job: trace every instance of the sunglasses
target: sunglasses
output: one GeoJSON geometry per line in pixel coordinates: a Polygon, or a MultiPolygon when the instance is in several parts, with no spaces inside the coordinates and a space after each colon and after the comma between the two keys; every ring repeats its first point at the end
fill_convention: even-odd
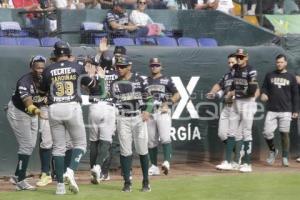
{"type": "Polygon", "coordinates": [[[159,64],[152,64],[148,67],[155,68],[161,67],[161,65],[159,64]]]}
{"type": "Polygon", "coordinates": [[[144,4],[145,6],[146,2],[143,2],[139,1],[138,4],[144,4]]]}
{"type": "Polygon", "coordinates": [[[237,59],[243,60],[245,57],[246,56],[236,56],[237,59]]]}
{"type": "Polygon", "coordinates": [[[116,68],[124,69],[128,67],[128,65],[117,65],[116,68]]]}

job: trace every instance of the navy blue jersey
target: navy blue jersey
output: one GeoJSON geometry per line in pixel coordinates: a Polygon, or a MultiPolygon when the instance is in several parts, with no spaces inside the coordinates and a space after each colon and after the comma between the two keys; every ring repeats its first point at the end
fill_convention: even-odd
{"type": "Polygon", "coordinates": [[[262,93],[264,93],[268,96],[268,100],[266,106],[268,111],[279,112],[298,112],[299,100],[298,89],[298,85],[295,76],[287,72],[285,73],[280,73],[276,71],[275,71],[268,73],[265,77],[264,82],[262,86],[262,93]]]}
{"type": "Polygon", "coordinates": [[[49,104],[56,103],[63,103],[70,102],[74,101],[81,102],[80,93],[80,85],[84,85],[91,88],[95,85],[95,80],[88,76],[83,67],[75,62],[71,62],[66,60],[64,61],[57,62],[50,65],[44,70],[43,75],[43,80],[41,86],[41,90],[48,93],[48,100],[49,104]]]}
{"type": "Polygon", "coordinates": [[[148,86],[147,79],[142,78],[141,76],[136,73],[132,73],[131,79],[127,80],[122,80],[119,78],[112,83],[111,86],[111,96],[113,99],[113,101],[120,110],[131,111],[133,111],[141,109],[145,106],[145,103],[146,99],[151,95],[149,95],[147,90],[148,86]]]}
{"type": "Polygon", "coordinates": [[[233,82],[233,70],[230,71],[223,76],[218,83],[221,88],[221,90],[225,91],[224,92],[224,96],[225,95],[231,90],[233,82]]]}
{"type": "Polygon", "coordinates": [[[148,93],[152,95],[154,100],[154,105],[159,105],[163,102],[170,101],[171,96],[174,94],[178,92],[176,87],[171,79],[165,76],[161,76],[161,77],[154,79],[152,77],[148,77],[147,80],[149,86],[148,87],[148,93]]]}
{"type": "Polygon", "coordinates": [[[43,105],[46,97],[42,97],[40,96],[38,91],[39,83],[38,81],[34,81],[32,74],[33,73],[28,73],[24,75],[17,81],[16,88],[12,97],[12,101],[15,107],[25,112],[25,106],[23,102],[24,99],[31,96],[33,101],[34,105],[39,106],[43,105]]]}
{"type": "Polygon", "coordinates": [[[248,94],[248,89],[250,81],[251,82],[257,82],[257,72],[252,66],[248,65],[244,67],[238,67],[240,66],[234,67],[234,75],[233,88],[235,91],[235,96],[237,99],[242,98],[246,98],[253,97],[248,94]]]}

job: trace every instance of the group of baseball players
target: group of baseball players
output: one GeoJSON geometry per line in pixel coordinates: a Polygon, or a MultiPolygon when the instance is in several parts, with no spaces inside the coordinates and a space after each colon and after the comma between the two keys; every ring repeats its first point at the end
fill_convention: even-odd
{"type": "Polygon", "coordinates": [[[35,147],[38,134],[40,132],[40,144],[41,176],[36,185],[42,187],[51,183],[54,176],[57,182],[56,195],[62,195],[66,194],[65,184],[75,194],[79,192],[79,188],[74,178],[74,174],[87,147],[86,134],[86,126],[89,132],[90,152],[91,182],[96,185],[102,180],[109,180],[109,170],[113,154],[112,150],[113,136],[117,134],[120,147],[120,163],[124,181],[123,192],[128,192],[132,190],[131,175],[133,154],[132,145],[139,156],[143,177],[141,191],[147,192],[151,191],[148,175],[160,175],[160,167],[158,167],[158,145],[162,143],[163,155],[162,171],[166,176],[170,169],[170,163],[172,152],[170,132],[171,128],[171,114],[170,107],[180,100],[180,96],[175,86],[170,78],[162,74],[162,63],[158,57],[149,59],[149,69],[150,73],[148,77],[132,71],[132,62],[126,54],[126,48],[122,46],[116,46],[113,54],[108,51],[107,38],[103,38],[99,45],[99,52],[93,56],[83,56],[73,57],[70,45],[63,41],[56,42],[51,57],[47,59],[40,55],[33,56],[30,61],[30,72],[22,76],[17,82],[15,91],[8,105],[7,116],[10,125],[17,140],[18,146],[18,159],[15,174],[11,179],[17,190],[36,190],[36,187],[28,183],[26,179],[26,173],[30,157],[35,147]],[[81,95],[88,93],[90,102],[87,127],[84,123],[81,106],[82,100],[81,95]],[[151,162],[151,166],[149,169],[149,157],[151,162]]]}
{"type": "Polygon", "coordinates": [[[252,126],[257,107],[256,100],[260,95],[260,100],[266,104],[266,114],[263,132],[263,135],[269,148],[269,154],[266,161],[269,165],[273,165],[278,154],[278,149],[274,144],[274,133],[278,126],[281,137],[282,155],[282,166],[289,167],[289,145],[290,147],[289,135],[290,127],[292,119],[298,118],[299,106],[299,94],[296,76],[287,71],[287,57],[281,53],[275,58],[276,67],[273,71],[266,74],[262,87],[259,89],[257,78],[257,72],[253,67],[248,64],[249,55],[245,49],[239,48],[235,53],[228,56],[228,62],[229,70],[212,88],[206,96],[209,99],[213,99],[222,98],[224,102],[224,106],[220,115],[218,135],[225,145],[225,160],[215,168],[219,170],[237,170],[241,172],[252,172],[251,160],[252,146],[252,126]]]}

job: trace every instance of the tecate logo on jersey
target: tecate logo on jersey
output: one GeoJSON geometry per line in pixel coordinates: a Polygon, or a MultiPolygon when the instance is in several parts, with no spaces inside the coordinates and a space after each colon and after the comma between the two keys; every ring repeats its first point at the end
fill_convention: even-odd
{"type": "Polygon", "coordinates": [[[189,122],[185,128],[185,126],[181,126],[177,128],[173,127],[171,129],[171,137],[172,141],[186,141],[197,140],[201,140],[201,136],[200,131],[198,126],[192,126],[191,122],[190,124],[189,122]]]}

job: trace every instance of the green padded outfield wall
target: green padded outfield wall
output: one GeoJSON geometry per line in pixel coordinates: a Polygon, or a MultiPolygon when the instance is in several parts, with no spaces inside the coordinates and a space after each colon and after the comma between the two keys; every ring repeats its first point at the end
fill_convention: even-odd
{"type": "MultiPolygon", "coordinates": [[[[155,56],[159,56],[164,64],[164,73],[172,77],[182,96],[182,99],[177,107],[173,112],[173,122],[172,135],[174,151],[173,161],[184,163],[197,161],[198,162],[221,160],[223,155],[223,145],[217,137],[217,125],[219,110],[219,102],[205,101],[204,96],[213,84],[218,81],[223,74],[227,71],[226,56],[236,50],[237,46],[226,46],[228,47],[210,48],[174,48],[152,47],[128,47],[128,53],[133,61],[133,69],[144,74],[148,73],[147,63],[149,58],[155,56]]],[[[28,61],[33,54],[41,54],[46,56],[50,56],[51,48],[46,48],[8,47],[2,46],[0,49],[0,81],[1,79],[0,89],[2,92],[0,100],[0,175],[8,175],[13,173],[15,167],[17,147],[15,138],[8,124],[3,107],[9,100],[18,78],[29,70],[28,61]]],[[[263,78],[266,73],[274,68],[274,59],[276,55],[283,52],[283,49],[273,46],[257,46],[253,47],[248,47],[250,58],[250,63],[258,69],[259,73],[259,82],[261,83],[263,78]]],[[[253,128],[255,159],[264,159],[267,153],[265,144],[261,135],[264,113],[259,106],[260,111],[256,115],[261,118],[255,121],[253,128]]],[[[73,48],[74,55],[84,54],[85,55],[95,53],[95,49],[84,47],[73,48]]],[[[39,161],[36,147],[34,156],[31,158],[30,169],[36,172],[39,172],[39,161]]],[[[292,139],[292,153],[296,152],[295,139],[296,134],[293,128],[292,139]]],[[[83,160],[84,164],[88,162],[88,152],[83,160]]],[[[87,106],[84,106],[84,115],[86,121],[87,106]]],[[[87,169],[87,165],[82,164],[81,167],[87,169]]],[[[290,66],[292,72],[296,66],[290,66]]],[[[115,158],[118,163],[118,155],[115,158]]]]}

